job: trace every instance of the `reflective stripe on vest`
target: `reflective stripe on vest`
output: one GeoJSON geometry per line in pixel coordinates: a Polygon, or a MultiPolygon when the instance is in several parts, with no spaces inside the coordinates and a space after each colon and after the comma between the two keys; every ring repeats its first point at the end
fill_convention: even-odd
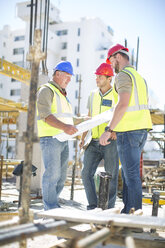
{"type": "Polygon", "coordinates": [[[118,123],[114,129],[114,131],[118,132],[122,132],[134,130],[145,129],[152,129],[152,123],[150,113],[148,106],[148,90],[147,85],[145,81],[134,68],[130,67],[129,67],[122,69],[122,72],[126,73],[131,77],[132,81],[132,90],[129,102],[127,109],[119,123],[118,123]]]}
{"type": "MultiPolygon", "coordinates": [[[[121,70],[129,74],[131,74],[132,77],[134,82],[133,81],[134,85],[134,92],[135,106],[128,106],[127,110],[126,111],[126,112],[135,111],[146,109],[150,109],[148,108],[148,104],[145,105],[145,104],[140,105],[139,103],[139,99],[138,94],[137,85],[135,77],[129,70],[125,69],[121,70]]],[[[146,86],[147,92],[148,94],[148,89],[145,79],[144,81],[146,86]]]]}

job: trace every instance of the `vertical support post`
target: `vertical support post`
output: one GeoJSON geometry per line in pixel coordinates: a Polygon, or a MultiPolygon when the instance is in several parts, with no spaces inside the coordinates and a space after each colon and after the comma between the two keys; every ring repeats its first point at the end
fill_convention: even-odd
{"type": "Polygon", "coordinates": [[[20,178],[20,187],[19,196],[18,203],[18,207],[19,209],[21,205],[22,193],[22,182],[23,176],[21,173],[20,178]]]}
{"type": "MultiPolygon", "coordinates": [[[[152,199],[153,203],[152,212],[152,216],[157,216],[158,214],[159,201],[160,193],[155,191],[154,193],[153,191],[152,199]]],[[[155,229],[151,229],[151,233],[155,233],[157,231],[155,229]]]]}
{"type": "MultiPolygon", "coordinates": [[[[71,191],[70,200],[73,200],[74,196],[74,191],[75,175],[76,167],[79,161],[78,160],[78,140],[76,137],[75,144],[75,161],[72,168],[72,176],[71,191]]],[[[78,103],[78,108],[77,115],[79,118],[80,114],[80,108],[81,92],[81,85],[82,81],[81,79],[81,75],[79,75],[79,88],[78,103]]]]}
{"type": "Polygon", "coordinates": [[[31,179],[32,157],[33,142],[35,142],[38,140],[34,136],[35,113],[36,105],[36,97],[38,81],[38,77],[40,60],[44,59],[44,55],[41,51],[41,30],[35,30],[34,37],[34,46],[30,48],[30,52],[27,58],[29,60],[32,62],[31,77],[30,87],[29,104],[27,120],[27,130],[25,134],[24,135],[23,139],[25,143],[25,159],[23,171],[22,192],[21,191],[22,196],[21,205],[22,210],[20,216],[20,223],[26,223],[30,221],[29,209],[30,203],[30,193],[31,179]]]}
{"type": "Polygon", "coordinates": [[[31,0],[30,8],[31,6],[30,13],[30,24],[29,33],[30,31],[29,38],[29,44],[32,45],[32,41],[33,39],[32,35],[33,31],[32,28],[33,30],[33,0],[31,0]]]}
{"type": "Polygon", "coordinates": [[[138,70],[138,64],[139,50],[139,38],[138,36],[137,45],[137,50],[136,63],[136,70],[138,70]]]}
{"type": "Polygon", "coordinates": [[[0,154],[2,154],[2,127],[3,119],[3,115],[4,114],[0,113],[0,154]]]}
{"type": "MultiPolygon", "coordinates": [[[[7,114],[7,126],[6,141],[6,159],[8,159],[8,155],[9,145],[9,111],[7,114]]],[[[6,162],[6,180],[7,182],[8,174],[8,165],[6,162]]]]}
{"type": "MultiPolygon", "coordinates": [[[[164,106],[164,139],[165,137],[165,104],[164,106]]],[[[163,157],[165,158],[165,140],[164,143],[164,149],[163,154],[164,156],[163,157]]]]}
{"type": "Polygon", "coordinates": [[[3,158],[4,158],[2,154],[1,156],[1,160],[0,173],[0,200],[1,202],[1,198],[2,184],[2,178],[3,164],[3,158]]]}
{"type": "Polygon", "coordinates": [[[99,172],[98,175],[100,179],[99,189],[98,202],[98,208],[102,208],[104,210],[108,208],[109,195],[110,185],[109,187],[110,183],[110,179],[113,177],[107,172],[99,172]]]}
{"type": "MultiPolygon", "coordinates": [[[[41,30],[35,30],[34,35],[34,46],[30,46],[30,52],[26,60],[30,60],[32,62],[31,77],[30,87],[29,104],[27,122],[27,130],[24,134],[23,138],[25,143],[25,161],[23,171],[22,185],[21,194],[22,197],[21,202],[21,207],[19,210],[20,224],[22,224],[27,223],[31,221],[30,210],[29,212],[30,202],[30,195],[31,181],[32,159],[33,142],[37,142],[37,139],[34,134],[35,115],[36,103],[36,97],[38,81],[38,77],[40,60],[42,60],[45,58],[45,54],[41,52],[41,30]]],[[[22,248],[23,248],[27,247],[27,243],[26,240],[22,240],[19,245],[22,248]]]]}
{"type": "Polygon", "coordinates": [[[124,43],[125,41],[125,47],[127,47],[127,39],[125,39],[124,43]]]}

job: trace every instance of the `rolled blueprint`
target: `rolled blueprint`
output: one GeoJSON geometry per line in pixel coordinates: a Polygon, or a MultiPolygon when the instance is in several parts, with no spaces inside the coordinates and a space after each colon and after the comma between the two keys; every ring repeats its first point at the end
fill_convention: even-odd
{"type": "Polygon", "coordinates": [[[63,132],[55,136],[52,137],[57,139],[62,142],[68,140],[69,140],[79,135],[84,132],[89,130],[101,124],[106,122],[108,123],[112,118],[112,114],[113,114],[112,110],[108,110],[104,112],[96,116],[95,116],[91,119],[83,122],[77,125],[76,126],[76,127],[78,130],[75,134],[71,135],[67,134],[63,132]]]}

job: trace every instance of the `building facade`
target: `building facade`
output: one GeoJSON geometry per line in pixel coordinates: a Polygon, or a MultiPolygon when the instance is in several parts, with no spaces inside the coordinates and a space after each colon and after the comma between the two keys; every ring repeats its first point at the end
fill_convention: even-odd
{"type": "MultiPolygon", "coordinates": [[[[113,44],[113,31],[111,27],[106,25],[98,18],[81,18],[80,20],[72,22],[62,22],[60,19],[60,12],[56,7],[51,4],[50,7],[50,13],[48,34],[47,65],[48,75],[43,75],[42,70],[42,64],[40,69],[39,84],[46,83],[51,77],[53,68],[57,62],[67,60],[71,62],[73,66],[75,75],[67,88],[69,98],[72,104],[73,110],[75,115],[79,114],[82,115],[87,114],[87,101],[90,91],[96,88],[95,74],[94,73],[96,69],[101,63],[105,62],[108,48],[113,44]],[[81,76],[81,84],[80,81],[80,74],[81,76]]],[[[25,29],[12,31],[7,25],[0,33],[0,57],[1,57],[15,64],[19,65],[28,69],[29,65],[25,58],[29,50],[29,35],[30,17],[29,2],[17,3],[17,13],[20,18],[25,21],[25,29]]],[[[2,90],[0,96],[11,100],[18,101],[28,102],[29,92],[29,86],[2,75],[0,75],[0,86],[2,90]]],[[[32,189],[41,187],[42,162],[39,144],[34,144],[33,160],[33,164],[38,167],[38,179],[32,180],[32,189]]],[[[26,130],[26,126],[27,114],[24,113],[19,116],[19,137],[21,137],[26,130]]],[[[18,142],[18,147],[17,158],[24,159],[24,146],[22,142],[18,142]]],[[[70,141],[70,160],[74,160],[75,156],[75,145],[74,141],[70,141]]],[[[40,26],[43,27],[43,21],[40,26]]]]}

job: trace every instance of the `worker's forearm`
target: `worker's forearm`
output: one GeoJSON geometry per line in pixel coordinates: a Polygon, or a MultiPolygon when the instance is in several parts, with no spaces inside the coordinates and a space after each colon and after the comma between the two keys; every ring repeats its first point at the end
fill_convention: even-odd
{"type": "Polygon", "coordinates": [[[66,124],[57,119],[55,116],[51,115],[49,115],[49,116],[45,118],[45,122],[55,128],[57,128],[63,130],[65,129],[66,124]]]}
{"type": "Polygon", "coordinates": [[[84,118],[82,117],[73,117],[74,126],[75,125],[77,125],[84,121],[84,118]]]}
{"type": "Polygon", "coordinates": [[[90,119],[92,118],[89,116],[82,116],[80,117],[73,117],[74,126],[75,125],[77,125],[81,123],[90,119]]]}
{"type": "Polygon", "coordinates": [[[89,131],[87,131],[83,133],[81,139],[82,140],[84,140],[88,132],[89,131]]]}

